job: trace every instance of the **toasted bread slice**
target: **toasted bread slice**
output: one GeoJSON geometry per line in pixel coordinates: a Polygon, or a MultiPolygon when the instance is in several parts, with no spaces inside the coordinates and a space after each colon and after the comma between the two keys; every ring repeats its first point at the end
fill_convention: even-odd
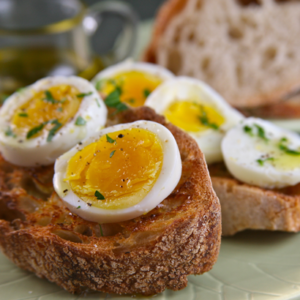
{"type": "Polygon", "coordinates": [[[168,0],[160,10],[156,19],[152,39],[144,55],[144,60],[156,63],[169,69],[177,75],[185,75],[197,78],[206,82],[216,90],[231,104],[237,107],[252,107],[280,102],[300,90],[300,55],[298,50],[300,46],[299,34],[300,28],[296,21],[300,16],[300,2],[288,0],[168,0]]]}
{"type": "Polygon", "coordinates": [[[220,200],[222,211],[222,235],[232,235],[239,231],[247,229],[253,229],[276,230],[295,232],[300,231],[300,184],[282,189],[273,190],[265,189],[245,184],[233,178],[228,172],[225,165],[222,163],[210,165],[209,168],[214,189],[220,200]]]}
{"type": "Polygon", "coordinates": [[[178,144],[181,154],[183,170],[181,179],[173,193],[154,209],[145,215],[122,223],[101,225],[86,221],[69,211],[54,192],[50,193],[52,172],[53,167],[41,168],[36,170],[16,167],[0,159],[0,182],[1,186],[0,201],[0,245],[4,254],[21,268],[34,272],[39,277],[46,278],[73,293],[82,291],[87,288],[109,293],[150,295],[161,292],[165,289],[179,290],[187,286],[187,275],[192,274],[201,274],[210,270],[217,259],[220,246],[221,224],[220,204],[214,192],[203,155],[193,139],[171,124],[166,124],[165,119],[149,108],[144,107],[133,110],[128,110],[122,114],[120,121],[124,123],[143,119],[158,122],[170,129],[178,144]]]}

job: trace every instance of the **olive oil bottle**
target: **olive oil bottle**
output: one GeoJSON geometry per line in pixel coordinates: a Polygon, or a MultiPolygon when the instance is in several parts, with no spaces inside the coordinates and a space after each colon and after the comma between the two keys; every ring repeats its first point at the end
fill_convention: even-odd
{"type": "Polygon", "coordinates": [[[31,84],[40,79],[47,76],[62,75],[68,76],[73,75],[77,75],[89,80],[93,78],[98,72],[104,68],[102,61],[96,57],[89,62],[76,55],[75,52],[67,49],[60,49],[49,47],[38,47],[14,48],[13,47],[0,49],[0,104],[11,94],[18,89],[31,84]]]}

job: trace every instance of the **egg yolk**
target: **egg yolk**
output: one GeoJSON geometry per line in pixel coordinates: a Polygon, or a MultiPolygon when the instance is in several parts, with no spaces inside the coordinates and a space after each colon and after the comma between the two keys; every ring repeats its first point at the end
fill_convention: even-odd
{"type": "Polygon", "coordinates": [[[167,120],[178,127],[188,132],[198,132],[207,130],[208,128],[217,129],[223,124],[225,120],[223,116],[214,108],[210,106],[199,103],[186,100],[187,101],[178,101],[176,100],[171,103],[163,113],[167,120]]]}
{"type": "Polygon", "coordinates": [[[138,107],[144,105],[144,103],[149,94],[159,85],[162,83],[162,79],[160,77],[147,73],[139,71],[130,71],[126,72],[123,72],[108,80],[104,80],[100,87],[100,91],[107,95],[114,91],[116,87],[120,87],[121,91],[120,100],[125,103],[132,107],[138,107]]]}
{"type": "Polygon", "coordinates": [[[163,159],[163,151],[161,142],[155,134],[145,129],[132,128],[114,132],[103,136],[96,142],[90,144],[79,151],[69,160],[67,170],[65,181],[69,181],[70,186],[75,194],[84,201],[90,204],[103,209],[121,209],[130,207],[139,203],[149,192],[158,178],[161,171],[163,159]]]}
{"type": "Polygon", "coordinates": [[[12,118],[11,122],[14,132],[21,137],[34,138],[40,136],[46,131],[48,132],[52,130],[56,131],[70,120],[77,112],[81,103],[82,97],[80,97],[80,93],[75,87],[68,85],[57,85],[59,86],[54,86],[45,91],[40,91],[35,93],[34,96],[16,110],[12,118]]]}

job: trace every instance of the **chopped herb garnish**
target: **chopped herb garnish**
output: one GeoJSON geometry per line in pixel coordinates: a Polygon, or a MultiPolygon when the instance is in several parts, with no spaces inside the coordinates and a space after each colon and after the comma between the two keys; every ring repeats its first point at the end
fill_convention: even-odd
{"type": "Polygon", "coordinates": [[[15,91],[19,93],[20,93],[24,91],[26,88],[27,87],[22,87],[20,88],[19,88],[15,91]]]}
{"type": "Polygon", "coordinates": [[[78,206],[77,209],[80,209],[81,207],[82,206],[78,206]]]}
{"type": "Polygon", "coordinates": [[[150,94],[151,92],[147,89],[145,89],[143,93],[144,93],[144,97],[147,98],[150,94]]]}
{"type": "Polygon", "coordinates": [[[258,136],[266,141],[270,140],[266,137],[264,129],[260,126],[256,124],[254,124],[255,128],[256,126],[258,130],[258,136]]]}
{"type": "Polygon", "coordinates": [[[75,125],[80,126],[82,126],[86,124],[86,120],[84,119],[80,116],[78,116],[75,122],[75,125]]]}
{"type": "Polygon", "coordinates": [[[218,125],[214,123],[210,123],[208,119],[207,114],[204,110],[202,106],[201,107],[201,114],[203,115],[199,116],[199,118],[200,122],[204,125],[209,127],[215,130],[216,130],[220,127],[218,125]]]}
{"type": "Polygon", "coordinates": [[[28,117],[28,114],[23,112],[24,113],[19,113],[18,116],[21,117],[28,117]]]}
{"type": "Polygon", "coordinates": [[[88,96],[94,93],[91,91],[87,93],[82,93],[75,95],[79,98],[82,98],[86,96],[88,96]]]}
{"type": "Polygon", "coordinates": [[[132,104],[135,103],[135,99],[129,99],[128,102],[132,104]]]}
{"type": "Polygon", "coordinates": [[[63,103],[68,99],[64,98],[63,99],[59,101],[60,100],[55,100],[52,94],[48,89],[46,92],[45,90],[45,94],[46,98],[43,99],[44,101],[52,103],[52,104],[63,103]]]}
{"type": "Polygon", "coordinates": [[[110,154],[110,158],[113,156],[116,151],[117,150],[113,150],[110,154]]]}
{"type": "Polygon", "coordinates": [[[45,90],[45,94],[46,98],[44,98],[44,100],[53,104],[57,103],[57,102],[53,97],[52,93],[51,92],[47,90],[46,92],[45,90]]]}
{"type": "Polygon", "coordinates": [[[105,104],[109,107],[116,107],[120,102],[120,94],[118,90],[115,90],[109,94],[105,99],[105,104]]]}
{"type": "Polygon", "coordinates": [[[56,111],[62,112],[64,110],[62,109],[64,108],[60,107],[56,109],[58,110],[56,111]]]}
{"type": "Polygon", "coordinates": [[[269,158],[261,159],[256,160],[260,166],[263,166],[266,161],[272,161],[275,159],[272,157],[267,157],[269,158]]]}
{"type": "Polygon", "coordinates": [[[279,145],[279,149],[283,151],[287,154],[294,155],[300,155],[300,151],[295,150],[291,149],[286,145],[284,143],[288,141],[288,139],[284,137],[284,138],[281,139],[279,145]]]}
{"type": "Polygon", "coordinates": [[[100,200],[105,200],[105,198],[99,191],[95,191],[95,194],[94,194],[97,199],[100,200]]]}
{"type": "Polygon", "coordinates": [[[57,131],[59,130],[62,125],[57,119],[55,120],[54,120],[50,123],[54,125],[52,129],[49,132],[47,138],[47,142],[50,142],[53,138],[57,131]]]}
{"type": "Polygon", "coordinates": [[[35,127],[34,127],[30,130],[28,132],[26,136],[27,139],[29,139],[36,134],[42,130],[43,130],[44,127],[47,123],[48,125],[48,122],[44,122],[39,125],[35,127]]]}
{"type": "Polygon", "coordinates": [[[246,124],[243,128],[245,132],[246,133],[250,135],[250,136],[254,136],[253,135],[252,127],[251,127],[247,125],[246,124]]]}
{"type": "Polygon", "coordinates": [[[105,104],[109,107],[117,108],[115,113],[119,113],[120,112],[128,109],[127,105],[121,102],[120,97],[122,91],[121,90],[119,87],[116,87],[116,89],[108,95],[105,99],[105,104]]]}
{"type": "Polygon", "coordinates": [[[8,128],[5,132],[6,137],[7,136],[16,137],[16,135],[9,126],[8,128]]]}
{"type": "Polygon", "coordinates": [[[103,233],[102,227],[100,223],[99,225],[100,229],[100,233],[102,237],[104,236],[103,233]]]}
{"type": "Polygon", "coordinates": [[[101,106],[99,102],[98,98],[95,98],[95,100],[97,104],[98,107],[102,107],[101,106]]]}
{"type": "Polygon", "coordinates": [[[106,136],[107,142],[112,143],[116,142],[117,141],[108,136],[108,134],[106,134],[106,136]]]}

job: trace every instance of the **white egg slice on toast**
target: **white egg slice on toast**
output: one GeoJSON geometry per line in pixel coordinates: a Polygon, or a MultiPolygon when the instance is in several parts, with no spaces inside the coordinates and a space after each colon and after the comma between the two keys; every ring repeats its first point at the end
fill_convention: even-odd
{"type": "Polygon", "coordinates": [[[300,138],[297,134],[278,127],[270,122],[257,118],[248,118],[229,131],[227,133],[222,142],[222,150],[225,162],[228,169],[232,175],[241,181],[249,184],[259,186],[265,188],[282,188],[288,186],[292,186],[300,182],[300,138]]]}
{"type": "Polygon", "coordinates": [[[133,123],[116,125],[104,129],[99,133],[87,139],[58,158],[55,164],[55,173],[53,181],[55,190],[71,211],[84,219],[100,223],[111,223],[124,221],[137,217],[150,211],[166,198],[175,188],[181,177],[182,167],[178,146],[171,132],[165,127],[157,123],[149,121],[138,121],[133,123]],[[147,169],[147,165],[152,158],[148,160],[148,153],[150,157],[156,150],[147,138],[138,138],[145,134],[153,136],[158,142],[157,149],[161,149],[162,157],[153,165],[156,171],[156,164],[161,166],[160,172],[156,173],[155,177],[147,171],[142,172],[143,168],[147,169]],[[147,183],[143,182],[150,179],[153,185],[149,190],[147,183]],[[80,161],[90,156],[87,162],[83,162],[81,168],[80,161]],[[136,177],[140,171],[142,178],[136,177]],[[73,169],[69,169],[72,165],[74,161],[73,169]],[[136,170],[131,173],[131,169],[136,170]]]}
{"type": "Polygon", "coordinates": [[[121,92],[120,97],[121,101],[132,107],[136,107],[144,105],[146,98],[163,82],[174,77],[174,75],[168,70],[160,66],[154,64],[142,62],[135,62],[129,59],[107,68],[96,75],[92,81],[96,88],[102,95],[107,96],[118,87],[121,92]]]}
{"type": "Polygon", "coordinates": [[[107,108],[92,84],[86,80],[75,76],[69,77],[57,76],[42,79],[31,85],[11,95],[5,102],[0,110],[0,150],[5,160],[13,164],[27,167],[31,166],[48,165],[54,163],[55,159],[78,143],[81,140],[88,136],[92,135],[101,129],[106,124],[107,108]],[[60,98],[55,97],[56,94],[65,96],[60,98]]]}
{"type": "Polygon", "coordinates": [[[212,163],[222,161],[221,142],[225,132],[244,118],[239,112],[234,109],[215,91],[205,83],[193,78],[185,77],[178,77],[167,81],[158,87],[146,100],[145,105],[153,108],[156,112],[165,116],[167,120],[191,135],[197,142],[205,156],[207,163],[212,163]]]}

